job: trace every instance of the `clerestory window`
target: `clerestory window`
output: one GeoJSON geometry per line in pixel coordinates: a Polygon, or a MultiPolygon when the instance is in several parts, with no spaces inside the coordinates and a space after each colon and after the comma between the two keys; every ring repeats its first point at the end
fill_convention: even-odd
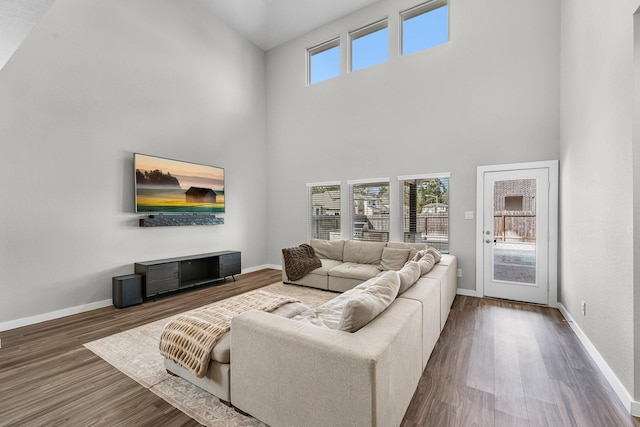
{"type": "Polygon", "coordinates": [[[340,73],[340,39],[337,37],[328,41],[307,49],[307,83],[310,85],[337,77],[340,73]]]}
{"type": "Polygon", "coordinates": [[[385,19],[349,33],[350,43],[350,70],[355,71],[388,61],[388,39],[388,26],[387,19],[385,19]]]}
{"type": "Polygon", "coordinates": [[[447,0],[434,0],[414,7],[400,13],[402,47],[401,52],[403,56],[439,45],[445,43],[449,40],[449,9],[447,0]]]}

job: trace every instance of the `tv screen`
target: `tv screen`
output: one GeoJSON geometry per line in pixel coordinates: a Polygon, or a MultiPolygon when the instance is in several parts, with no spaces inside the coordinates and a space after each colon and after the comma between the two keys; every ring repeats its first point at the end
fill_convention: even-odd
{"type": "Polygon", "coordinates": [[[134,153],[135,185],[135,204],[137,213],[224,213],[225,209],[224,178],[224,169],[217,167],[134,153]]]}

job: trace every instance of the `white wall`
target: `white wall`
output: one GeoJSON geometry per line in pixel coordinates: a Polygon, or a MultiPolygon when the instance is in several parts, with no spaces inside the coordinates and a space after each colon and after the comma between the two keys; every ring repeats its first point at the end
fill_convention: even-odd
{"type": "Polygon", "coordinates": [[[420,2],[405,0],[387,0],[376,4],[267,52],[268,171],[269,177],[269,262],[279,264],[281,248],[298,244],[306,240],[307,201],[305,183],[441,172],[450,172],[451,252],[458,256],[463,273],[459,287],[475,290],[475,221],[464,220],[464,211],[475,211],[476,166],[482,165],[556,159],[559,134],[559,5],[555,0],[532,2],[502,0],[457,0],[450,5],[450,43],[400,58],[395,48],[398,44],[398,12],[420,2]],[[340,33],[344,43],[347,32],[384,17],[389,16],[392,53],[388,62],[309,87],[305,86],[305,49],[340,33]]]}
{"type": "Polygon", "coordinates": [[[266,206],[266,137],[264,52],[244,39],[195,1],[152,0],[116,1],[58,0],[0,73],[0,193],[3,199],[0,211],[0,291],[0,324],[111,299],[111,276],[133,272],[133,262],[226,249],[242,250],[243,269],[265,264],[266,240],[266,217],[259,208],[266,206]],[[138,228],[133,204],[133,151],[225,167],[227,205],[224,226],[138,228]]]}
{"type": "Polygon", "coordinates": [[[633,216],[632,129],[633,115],[633,14],[640,3],[636,0],[564,0],[562,4],[561,69],[561,139],[560,144],[561,190],[561,301],[630,393],[634,391],[633,216]],[[583,316],[579,310],[582,299],[587,303],[587,315],[583,316]]]}

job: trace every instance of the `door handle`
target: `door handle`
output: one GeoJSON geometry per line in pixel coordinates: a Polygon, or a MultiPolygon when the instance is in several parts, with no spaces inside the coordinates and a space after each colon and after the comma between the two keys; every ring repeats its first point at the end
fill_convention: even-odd
{"type": "Polygon", "coordinates": [[[486,243],[491,243],[491,240],[490,239],[486,239],[485,242],[486,243]]]}

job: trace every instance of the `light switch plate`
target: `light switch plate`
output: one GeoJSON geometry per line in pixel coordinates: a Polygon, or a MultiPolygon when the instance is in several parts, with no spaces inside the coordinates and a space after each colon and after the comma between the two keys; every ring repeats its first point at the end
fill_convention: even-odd
{"type": "Polygon", "coordinates": [[[466,211],[464,215],[465,220],[473,220],[474,218],[474,212],[472,211],[466,211]]]}

